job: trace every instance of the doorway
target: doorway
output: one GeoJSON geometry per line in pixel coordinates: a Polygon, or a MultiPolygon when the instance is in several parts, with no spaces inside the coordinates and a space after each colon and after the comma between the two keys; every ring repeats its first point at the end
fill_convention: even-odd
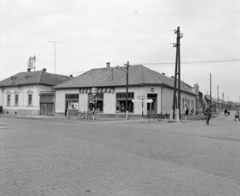
{"type": "Polygon", "coordinates": [[[154,101],[151,103],[147,103],[147,115],[156,115],[157,113],[157,94],[148,94],[147,97],[147,99],[151,99],[154,101]]]}
{"type": "Polygon", "coordinates": [[[54,94],[48,93],[41,93],[40,98],[40,115],[49,116],[54,116],[55,105],[54,102],[54,94]]]}
{"type": "Polygon", "coordinates": [[[41,103],[40,106],[40,115],[49,116],[54,116],[54,104],[52,103],[41,103]]]}

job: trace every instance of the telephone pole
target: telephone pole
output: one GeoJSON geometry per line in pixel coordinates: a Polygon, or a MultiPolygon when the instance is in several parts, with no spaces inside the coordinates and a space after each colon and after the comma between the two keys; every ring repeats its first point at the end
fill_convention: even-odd
{"type": "Polygon", "coordinates": [[[217,92],[218,104],[218,109],[220,109],[219,104],[219,86],[217,84],[217,92]]]}
{"type": "Polygon", "coordinates": [[[61,43],[63,42],[49,41],[50,42],[54,44],[54,72],[56,75],[56,45],[57,43],[61,43]]]}
{"type": "Polygon", "coordinates": [[[174,42],[173,47],[176,47],[176,54],[175,69],[174,86],[173,104],[173,117],[175,113],[175,108],[177,108],[179,109],[179,118],[181,121],[181,78],[180,61],[180,40],[183,36],[182,32],[181,34],[180,31],[180,27],[177,27],[177,30],[174,30],[174,33],[177,34],[176,43],[177,41],[176,45],[174,42]],[[177,99],[176,98],[177,84],[177,80],[178,82],[178,103],[176,104],[177,99]],[[177,104],[177,107],[176,106],[177,104]]]}

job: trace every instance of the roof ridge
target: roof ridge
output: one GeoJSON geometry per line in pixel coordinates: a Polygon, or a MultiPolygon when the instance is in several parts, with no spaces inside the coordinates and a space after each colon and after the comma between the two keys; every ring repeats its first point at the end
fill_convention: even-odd
{"type": "Polygon", "coordinates": [[[154,79],[155,78],[159,81],[163,83],[162,81],[153,74],[153,72],[161,75],[161,74],[148,68],[144,66],[143,66],[147,71],[148,69],[148,71],[153,77],[154,75],[154,79]]]}

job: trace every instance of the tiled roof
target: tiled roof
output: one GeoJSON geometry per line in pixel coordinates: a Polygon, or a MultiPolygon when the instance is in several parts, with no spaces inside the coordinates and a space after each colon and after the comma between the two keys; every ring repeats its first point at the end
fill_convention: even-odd
{"type": "MultiPolygon", "coordinates": [[[[108,68],[106,67],[104,68],[92,69],[80,75],[69,81],[59,84],[53,88],[60,89],[74,88],[95,87],[105,87],[122,86],[126,86],[126,73],[122,70],[126,70],[126,67],[121,67],[117,72],[117,68],[113,67],[108,68]]],[[[164,85],[170,87],[174,87],[174,80],[153,70],[149,69],[142,65],[134,65],[129,67],[129,86],[140,85],[164,85]]],[[[181,88],[184,91],[193,94],[190,90],[182,85],[181,88]]]]}
{"type": "Polygon", "coordinates": [[[41,84],[54,86],[63,82],[70,80],[70,77],[67,76],[54,74],[48,73],[42,70],[42,71],[23,72],[21,72],[8,78],[4,80],[0,81],[0,87],[13,86],[24,85],[37,84],[41,84]]]}

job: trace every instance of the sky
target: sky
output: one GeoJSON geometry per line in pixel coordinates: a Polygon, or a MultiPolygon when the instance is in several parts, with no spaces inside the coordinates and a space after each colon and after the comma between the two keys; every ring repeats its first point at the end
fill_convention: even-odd
{"type": "Polygon", "coordinates": [[[240,101],[240,0],[234,0],[229,1],[221,0],[112,0],[0,0],[0,81],[13,75],[27,70],[27,63],[30,56],[36,56],[36,71],[46,68],[47,72],[60,74],[77,76],[91,69],[105,67],[108,61],[112,67],[123,66],[128,60],[130,65],[141,64],[160,73],[165,73],[168,77],[174,76],[176,49],[173,45],[176,41],[176,36],[174,32],[179,26],[183,37],[181,41],[181,79],[193,87],[197,82],[203,94],[210,94],[210,72],[212,77],[212,96],[222,98],[223,92],[225,101],[240,101]],[[56,59],[54,54],[56,51],[56,59]]]}

